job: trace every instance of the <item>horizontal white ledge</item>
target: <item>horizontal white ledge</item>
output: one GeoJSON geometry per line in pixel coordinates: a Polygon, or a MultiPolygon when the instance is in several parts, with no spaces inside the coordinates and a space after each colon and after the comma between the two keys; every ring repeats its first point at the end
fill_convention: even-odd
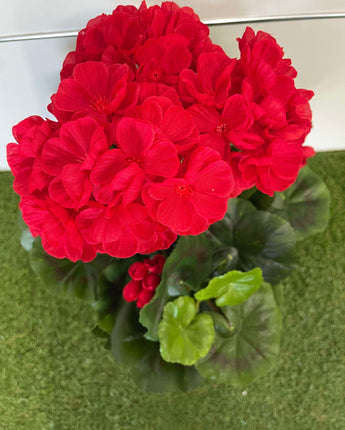
{"type": "MultiPolygon", "coordinates": [[[[209,26],[233,24],[247,24],[265,22],[290,21],[325,19],[345,18],[345,12],[332,13],[314,13],[290,15],[271,16],[236,18],[231,18],[208,20],[202,21],[209,26]]],[[[47,39],[69,37],[77,37],[79,30],[70,30],[72,31],[48,32],[34,33],[4,36],[0,36],[0,42],[10,42],[30,40],[41,39],[47,39]]]]}

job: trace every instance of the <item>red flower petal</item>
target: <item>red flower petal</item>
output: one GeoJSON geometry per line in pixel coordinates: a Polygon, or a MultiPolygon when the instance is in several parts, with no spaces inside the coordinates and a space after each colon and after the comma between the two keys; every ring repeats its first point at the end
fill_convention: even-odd
{"type": "Polygon", "coordinates": [[[188,183],[194,183],[198,178],[200,171],[205,168],[212,163],[216,162],[216,161],[220,160],[220,156],[217,152],[210,148],[205,146],[202,146],[194,150],[189,159],[187,164],[185,177],[188,183]]]}
{"type": "Polygon", "coordinates": [[[240,93],[232,96],[226,101],[223,112],[221,116],[221,119],[226,122],[230,130],[247,130],[251,125],[253,121],[250,110],[246,101],[244,97],[240,93]]]}
{"type": "Polygon", "coordinates": [[[131,227],[122,227],[120,235],[116,241],[111,241],[105,238],[104,247],[105,252],[110,255],[117,258],[128,258],[139,252],[140,247],[140,243],[137,238],[133,233],[131,227]]]}
{"type": "Polygon", "coordinates": [[[189,67],[192,59],[192,55],[188,49],[181,43],[177,43],[169,46],[166,50],[162,59],[162,68],[165,73],[170,74],[177,74],[184,69],[189,67]]]}
{"type": "Polygon", "coordinates": [[[228,199],[197,192],[190,198],[193,203],[196,210],[200,216],[206,219],[211,220],[214,222],[223,219],[224,216],[227,210],[228,203],[228,199]]]}
{"type": "Polygon", "coordinates": [[[207,229],[208,225],[206,220],[199,216],[196,212],[190,199],[176,195],[171,197],[161,202],[157,211],[157,217],[158,221],[167,226],[180,235],[191,234],[198,234],[207,229]]]}
{"type": "Polygon", "coordinates": [[[61,177],[63,185],[70,197],[74,200],[75,204],[74,208],[77,210],[86,204],[91,196],[92,190],[92,185],[89,179],[89,173],[81,170],[77,164],[73,164],[69,165],[65,165],[63,169],[61,177]]]}
{"type": "Polygon", "coordinates": [[[152,126],[148,123],[140,120],[129,118],[122,118],[118,124],[116,131],[117,142],[122,151],[130,158],[134,158],[141,159],[145,151],[149,150],[152,145],[154,137],[154,132],[152,126]]]}
{"type": "Polygon", "coordinates": [[[193,118],[190,113],[186,111],[182,108],[178,106],[172,106],[165,112],[161,128],[163,132],[167,137],[173,141],[177,141],[188,137],[192,134],[195,129],[195,122],[193,118]]]}
{"type": "Polygon", "coordinates": [[[79,82],[82,87],[87,93],[90,97],[96,97],[100,95],[104,95],[107,93],[107,89],[109,73],[109,69],[104,63],[100,62],[88,61],[88,62],[76,65],[73,71],[73,78],[75,82],[79,82]]]}
{"type": "Polygon", "coordinates": [[[89,108],[90,102],[90,97],[80,82],[76,81],[71,78],[62,80],[59,86],[57,92],[52,98],[53,104],[58,110],[70,112],[74,112],[86,110],[89,108]]]}
{"type": "Polygon", "coordinates": [[[234,182],[231,170],[228,164],[224,160],[220,160],[211,163],[201,171],[199,175],[195,178],[193,184],[194,188],[198,193],[207,194],[210,196],[223,197],[228,197],[234,185],[234,182]]]}
{"type": "Polygon", "coordinates": [[[220,116],[218,112],[215,108],[209,106],[205,106],[196,104],[187,109],[193,117],[198,129],[200,133],[207,133],[214,132],[220,120],[220,116]]]}
{"type": "Polygon", "coordinates": [[[145,177],[144,171],[136,164],[133,164],[121,170],[115,177],[110,184],[110,188],[115,191],[121,192],[124,204],[126,205],[132,202],[139,196],[145,177]]]}
{"type": "Polygon", "coordinates": [[[120,171],[126,166],[125,162],[125,158],[121,150],[116,149],[109,150],[99,157],[91,173],[90,178],[93,183],[99,185],[103,185],[111,182],[119,171],[120,171]]]}
{"type": "Polygon", "coordinates": [[[172,177],[176,175],[178,171],[180,166],[180,162],[175,145],[171,142],[167,140],[161,141],[151,147],[150,151],[147,152],[144,162],[144,169],[147,174],[156,176],[160,176],[166,178],[172,177]]]}

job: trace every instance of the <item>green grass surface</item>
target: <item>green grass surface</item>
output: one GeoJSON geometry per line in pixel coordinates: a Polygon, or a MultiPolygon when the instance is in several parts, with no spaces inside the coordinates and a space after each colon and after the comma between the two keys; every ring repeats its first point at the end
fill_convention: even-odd
{"type": "Polygon", "coordinates": [[[175,394],[149,394],[141,392],[132,381],[128,370],[115,364],[109,352],[103,349],[102,341],[92,336],[93,313],[87,304],[69,299],[54,298],[36,279],[29,266],[27,254],[19,245],[19,232],[17,228],[17,197],[12,190],[12,176],[8,173],[0,173],[0,236],[1,240],[0,325],[0,430],[7,430],[84,430],[141,429],[156,430],[251,429],[255,430],[280,429],[302,430],[345,429],[345,254],[344,250],[345,228],[345,183],[344,178],[345,152],[318,154],[309,164],[326,182],[332,194],[331,222],[327,231],[304,241],[297,246],[301,265],[284,284],[284,300],[283,304],[284,326],[281,352],[279,364],[272,373],[241,389],[207,383],[194,392],[175,394]]]}

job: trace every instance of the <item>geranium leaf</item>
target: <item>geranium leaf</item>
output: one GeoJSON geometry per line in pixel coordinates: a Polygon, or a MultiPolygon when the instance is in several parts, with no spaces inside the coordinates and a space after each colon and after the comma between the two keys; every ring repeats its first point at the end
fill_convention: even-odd
{"type": "Polygon", "coordinates": [[[243,271],[248,271],[256,267],[262,268],[264,280],[273,284],[277,283],[282,279],[290,274],[295,265],[293,249],[295,245],[296,239],[294,231],[287,221],[275,215],[264,211],[258,210],[249,202],[243,199],[238,198],[229,200],[228,210],[223,220],[212,225],[207,233],[214,240],[217,247],[234,247],[238,253],[238,263],[236,269],[243,271]]]}
{"type": "Polygon", "coordinates": [[[206,313],[211,316],[211,317],[213,321],[216,334],[216,336],[219,336],[223,338],[227,338],[233,335],[234,333],[234,327],[227,321],[225,317],[218,313],[214,312],[204,312],[206,313]]]}
{"type": "Polygon", "coordinates": [[[234,327],[234,332],[232,336],[224,337],[217,333],[215,341],[208,355],[196,363],[196,367],[202,376],[221,383],[227,383],[237,386],[243,386],[270,370],[274,365],[279,354],[281,326],[281,315],[277,305],[270,284],[264,283],[258,291],[240,305],[222,308],[224,313],[234,327]]]}
{"type": "Polygon", "coordinates": [[[213,259],[213,276],[218,276],[226,273],[233,270],[237,267],[239,258],[238,255],[238,251],[233,247],[219,247],[221,248],[216,247],[212,255],[213,259]]]}
{"type": "Polygon", "coordinates": [[[110,264],[105,267],[100,273],[97,282],[95,290],[95,300],[92,305],[97,314],[98,323],[94,329],[94,333],[102,337],[109,337],[114,326],[115,321],[114,316],[119,303],[122,298],[122,290],[128,278],[128,270],[131,264],[132,264],[136,261],[137,257],[134,257],[126,259],[119,259],[113,258],[110,264]]]}
{"type": "Polygon", "coordinates": [[[161,318],[164,306],[170,300],[175,297],[188,294],[190,290],[198,290],[207,279],[212,270],[212,245],[203,234],[196,236],[184,237],[180,237],[177,244],[172,252],[167,259],[163,269],[161,282],[157,289],[154,297],[140,312],[140,321],[148,330],[146,335],[148,339],[158,340],[158,325],[161,318]]]}
{"type": "Polygon", "coordinates": [[[199,291],[195,294],[195,298],[200,301],[215,298],[217,306],[226,306],[239,304],[246,300],[260,287],[263,281],[261,268],[255,268],[248,272],[232,271],[229,272],[224,275],[211,279],[207,287],[199,291]]]}
{"type": "Polygon", "coordinates": [[[115,324],[115,319],[113,314],[106,314],[102,319],[98,321],[98,327],[104,332],[110,335],[115,324]]]}
{"type": "Polygon", "coordinates": [[[296,234],[297,240],[301,240],[313,234],[324,231],[328,224],[330,209],[330,194],[326,185],[319,176],[314,173],[307,165],[300,172],[294,184],[284,192],[276,193],[269,211],[280,216],[289,221],[296,234]]]}
{"type": "Polygon", "coordinates": [[[167,303],[164,309],[163,316],[158,328],[158,333],[160,344],[160,350],[162,357],[165,361],[187,365],[191,365],[208,353],[215,338],[215,332],[212,318],[207,313],[201,313],[197,314],[197,305],[194,299],[188,296],[182,296],[168,303],[167,303]]]}
{"type": "Polygon", "coordinates": [[[132,375],[138,386],[147,391],[159,392],[164,391],[188,391],[196,388],[204,380],[193,366],[183,366],[179,364],[168,363],[162,359],[159,350],[159,343],[147,340],[144,336],[145,329],[138,321],[138,312],[134,303],[122,302],[119,311],[116,316],[116,324],[112,332],[111,339],[111,347],[112,353],[116,361],[128,365],[132,367],[132,375]]]}
{"type": "Polygon", "coordinates": [[[96,297],[96,288],[100,272],[112,261],[111,257],[104,255],[98,255],[91,263],[84,263],[80,261],[74,263],[67,259],[58,259],[47,254],[44,250],[39,239],[37,237],[29,254],[32,268],[45,286],[54,294],[60,296],[68,295],[87,300],[94,300],[96,297]]]}

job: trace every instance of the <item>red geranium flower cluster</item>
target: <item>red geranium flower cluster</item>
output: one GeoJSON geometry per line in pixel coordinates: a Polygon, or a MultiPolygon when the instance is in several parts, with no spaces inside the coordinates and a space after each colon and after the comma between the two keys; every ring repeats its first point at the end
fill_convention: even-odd
{"type": "Polygon", "coordinates": [[[131,281],[123,288],[123,297],[127,302],[137,301],[136,306],[140,309],[151,300],[155,293],[155,291],[161,280],[161,275],[165,261],[164,257],[160,255],[156,255],[153,259],[144,259],[143,262],[136,262],[131,265],[128,271],[131,281]]]}
{"type": "Polygon", "coordinates": [[[311,114],[308,102],[313,92],[296,89],[294,83],[295,71],[274,39],[268,34],[247,29],[239,43],[241,56],[239,60],[229,58],[220,47],[210,42],[208,27],[202,23],[192,9],[169,2],[148,8],[144,1],[139,9],[132,6],[118,6],[111,15],[103,15],[91,20],[79,34],[75,50],[67,55],[61,73],[61,82],[48,108],[58,121],[45,120],[39,117],[29,117],[12,129],[17,143],[8,144],[8,162],[14,175],[14,189],[21,197],[20,207],[24,218],[34,236],[40,235],[44,249],[53,256],[73,260],[91,261],[100,252],[124,259],[137,253],[146,254],[167,248],[176,240],[177,235],[198,235],[225,215],[228,199],[255,185],[269,195],[285,189],[295,181],[299,170],[313,153],[312,149],[301,146],[311,127],[311,114]]]}

